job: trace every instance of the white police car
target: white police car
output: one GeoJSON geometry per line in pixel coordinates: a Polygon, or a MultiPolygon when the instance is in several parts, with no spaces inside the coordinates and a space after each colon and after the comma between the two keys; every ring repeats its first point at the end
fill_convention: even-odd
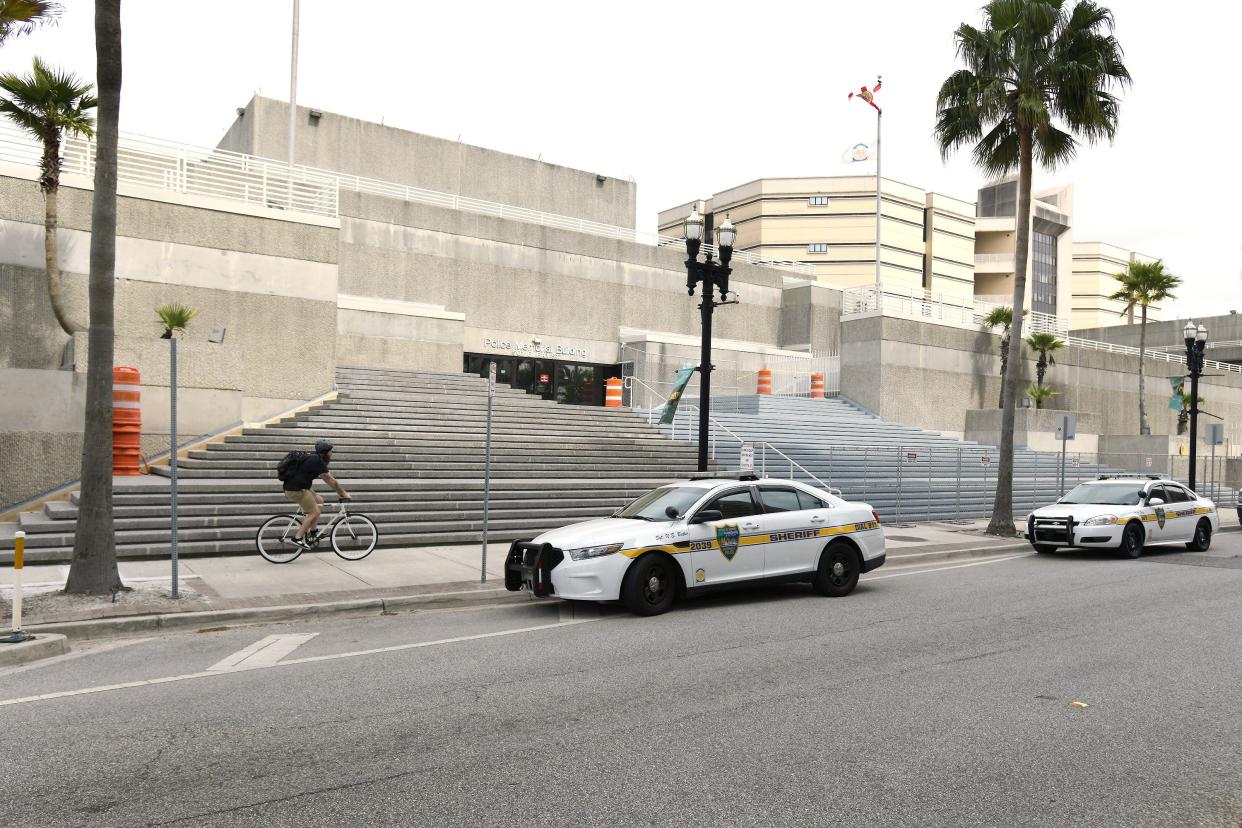
{"type": "Polygon", "coordinates": [[[1203,551],[1209,548],[1212,536],[1219,529],[1219,518],[1215,504],[1172,480],[1155,475],[1106,475],[1097,480],[1080,484],[1054,504],[1034,511],[1028,516],[1027,537],[1037,552],[1045,553],[1068,547],[1118,549],[1128,557],[1138,558],[1147,545],[1179,543],[1194,551],[1203,551]]]}
{"type": "Polygon", "coordinates": [[[597,601],[619,600],[636,614],[653,615],[667,611],[681,594],[749,581],[808,581],[822,595],[843,596],[852,591],[860,575],[885,563],[885,544],[878,517],[869,505],[850,502],[799,482],[745,475],[709,476],[671,483],[648,492],[612,516],[575,524],[541,534],[532,540],[513,542],[505,564],[506,588],[512,591],[527,589],[535,596],[597,601]]]}

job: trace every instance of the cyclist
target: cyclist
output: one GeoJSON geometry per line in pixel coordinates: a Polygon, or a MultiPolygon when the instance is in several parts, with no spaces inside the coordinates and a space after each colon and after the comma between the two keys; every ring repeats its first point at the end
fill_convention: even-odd
{"type": "Polygon", "coordinates": [[[343,501],[353,500],[351,496],[330,473],[328,468],[334,446],[328,439],[319,439],[315,445],[315,453],[306,456],[283,484],[285,496],[303,509],[307,516],[300,526],[294,539],[295,543],[305,549],[311,548],[305,537],[315,528],[320,515],[323,497],[312,491],[313,480],[320,479],[337,492],[343,501]]]}

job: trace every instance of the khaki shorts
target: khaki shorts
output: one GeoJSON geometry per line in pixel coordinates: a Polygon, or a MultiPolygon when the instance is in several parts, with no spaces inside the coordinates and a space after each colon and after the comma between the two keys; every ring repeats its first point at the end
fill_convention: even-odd
{"type": "Polygon", "coordinates": [[[303,490],[285,490],[284,493],[289,500],[300,506],[302,510],[308,514],[318,507],[318,503],[314,493],[309,489],[303,490]]]}

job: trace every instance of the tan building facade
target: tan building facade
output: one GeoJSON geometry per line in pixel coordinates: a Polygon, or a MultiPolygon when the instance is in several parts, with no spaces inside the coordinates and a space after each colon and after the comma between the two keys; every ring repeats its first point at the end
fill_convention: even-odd
{"type": "MultiPolygon", "coordinates": [[[[1097,328],[1134,323],[1141,320],[1141,311],[1126,311],[1125,303],[1108,298],[1121,287],[1116,276],[1127,268],[1131,262],[1154,262],[1155,258],[1101,242],[1074,242],[1072,252],[1072,306],[1071,329],[1097,328]]],[[[1161,321],[1163,317],[1159,305],[1153,305],[1148,308],[1148,321],[1161,321]]]]}
{"type": "MultiPolygon", "coordinates": [[[[876,195],[874,175],[826,177],[760,179],[716,194],[708,199],[679,205],[659,213],[659,231],[662,235],[681,236],[684,219],[696,208],[709,220],[709,228],[728,216],[739,230],[735,249],[750,251],[769,259],[811,263],[818,281],[836,288],[869,287],[876,283],[876,195]]],[[[880,277],[886,288],[904,291],[973,295],[974,204],[884,178],[882,192],[880,277]]]]}

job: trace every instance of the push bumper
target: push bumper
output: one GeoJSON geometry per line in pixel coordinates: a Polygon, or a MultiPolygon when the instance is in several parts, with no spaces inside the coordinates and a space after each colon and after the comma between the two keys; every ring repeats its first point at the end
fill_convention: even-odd
{"type": "Polygon", "coordinates": [[[1032,545],[1076,547],[1098,546],[1109,547],[1120,545],[1121,535],[1124,525],[1110,525],[1088,526],[1076,521],[1072,517],[1042,518],[1028,517],[1026,536],[1032,545]]]}
{"type": "Polygon", "coordinates": [[[516,540],[511,546],[506,559],[505,568],[505,588],[510,591],[529,590],[533,596],[542,598],[555,594],[552,578],[552,571],[564,558],[562,551],[546,543],[540,544],[516,540]]]}

